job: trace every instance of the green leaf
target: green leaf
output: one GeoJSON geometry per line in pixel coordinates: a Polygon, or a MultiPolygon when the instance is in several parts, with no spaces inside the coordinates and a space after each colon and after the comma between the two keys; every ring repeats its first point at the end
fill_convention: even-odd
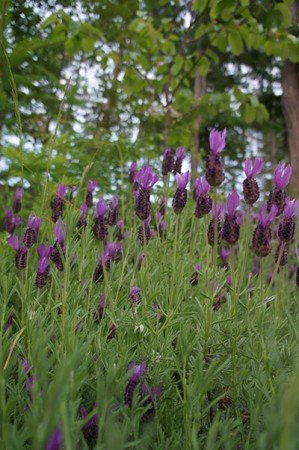
{"type": "Polygon", "coordinates": [[[227,48],[227,37],[224,33],[222,33],[215,37],[215,39],[212,39],[212,43],[222,52],[225,52],[227,48]]]}
{"type": "Polygon", "coordinates": [[[290,9],[286,4],[282,3],[278,3],[275,7],[276,12],[277,11],[281,14],[282,20],[281,25],[286,28],[290,26],[292,22],[292,18],[290,9]]]}
{"type": "Polygon", "coordinates": [[[172,75],[177,76],[180,71],[184,63],[184,58],[182,56],[178,55],[175,58],[174,64],[171,69],[171,71],[172,75]]]}
{"type": "Polygon", "coordinates": [[[83,38],[81,42],[82,49],[87,52],[91,52],[93,50],[94,46],[94,39],[90,37],[85,37],[87,38],[83,38]]]}
{"type": "Polygon", "coordinates": [[[240,33],[237,30],[231,31],[228,36],[228,42],[231,48],[232,53],[237,56],[238,56],[243,52],[244,48],[244,46],[242,38],[240,33]]]}
{"type": "Polygon", "coordinates": [[[248,103],[246,103],[244,110],[244,119],[246,123],[252,123],[255,119],[255,108],[251,105],[248,103]]]}
{"type": "Polygon", "coordinates": [[[199,11],[200,13],[204,11],[206,9],[209,0],[194,0],[192,4],[192,9],[195,10],[199,11]]]}
{"type": "Polygon", "coordinates": [[[208,72],[209,71],[210,65],[208,58],[206,56],[202,56],[200,60],[198,66],[200,75],[205,76],[208,72]]]}

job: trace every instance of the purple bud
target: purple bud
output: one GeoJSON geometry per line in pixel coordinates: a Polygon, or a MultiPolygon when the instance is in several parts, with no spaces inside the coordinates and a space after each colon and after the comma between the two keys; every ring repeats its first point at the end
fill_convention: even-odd
{"type": "Polygon", "coordinates": [[[247,178],[252,177],[254,178],[255,177],[260,173],[263,167],[263,160],[260,158],[256,158],[253,160],[249,158],[246,158],[244,166],[244,171],[247,177],[247,178]]]}
{"type": "Polygon", "coordinates": [[[288,198],[287,198],[283,212],[283,216],[288,219],[290,219],[292,218],[299,213],[299,200],[291,200],[288,198]]]}
{"type": "Polygon", "coordinates": [[[103,218],[109,209],[107,204],[103,198],[100,198],[96,205],[96,216],[99,218],[103,218]]]}
{"type": "Polygon", "coordinates": [[[54,233],[56,240],[57,241],[61,244],[63,243],[65,238],[66,232],[66,225],[59,221],[57,221],[54,226],[54,233]]]}
{"type": "Polygon", "coordinates": [[[276,168],[274,174],[274,182],[275,186],[279,189],[285,189],[289,182],[290,178],[292,174],[292,169],[291,164],[287,165],[284,163],[280,163],[276,168]]]}
{"type": "Polygon", "coordinates": [[[51,245],[47,245],[42,243],[38,246],[37,251],[39,258],[44,258],[42,257],[48,258],[50,257],[52,249],[52,247],[51,245]]]}
{"type": "Polygon", "coordinates": [[[221,152],[224,148],[226,144],[226,129],[225,129],[221,132],[215,129],[212,129],[209,136],[210,149],[213,154],[217,154],[221,152]]]}
{"type": "Polygon", "coordinates": [[[23,193],[23,189],[22,187],[18,187],[16,190],[15,195],[15,199],[19,201],[23,200],[22,199],[23,193]]]}
{"type": "Polygon", "coordinates": [[[202,265],[200,264],[195,264],[194,269],[196,272],[200,272],[202,268],[202,265]]]}
{"type": "Polygon", "coordinates": [[[38,231],[40,227],[42,219],[32,214],[30,214],[28,221],[28,228],[30,228],[34,230],[38,231]]]}
{"type": "MultiPolygon", "coordinates": [[[[217,212],[217,218],[219,222],[223,217],[225,209],[224,205],[220,204],[218,204],[216,214],[217,212]]],[[[213,206],[210,213],[213,219],[214,219],[215,213],[214,203],[213,202],[213,206]]]]}
{"type": "Polygon", "coordinates": [[[136,286],[135,286],[130,289],[130,298],[133,303],[137,305],[140,304],[141,301],[140,288],[136,286]]]}
{"type": "Polygon", "coordinates": [[[136,162],[132,162],[129,167],[129,181],[132,185],[134,182],[135,177],[137,170],[137,164],[136,162]]]}
{"type": "Polygon", "coordinates": [[[16,235],[12,235],[7,239],[7,243],[15,250],[18,251],[20,247],[20,242],[17,236],[16,235]]]}
{"type": "Polygon", "coordinates": [[[228,195],[226,206],[227,208],[227,213],[230,217],[234,216],[239,205],[240,201],[240,199],[238,193],[235,191],[231,191],[233,192],[228,195]]]}
{"type": "Polygon", "coordinates": [[[186,187],[190,179],[190,172],[188,171],[183,174],[177,173],[176,176],[177,185],[178,189],[182,190],[186,189],[186,187]]]}
{"type": "Polygon", "coordinates": [[[97,186],[97,181],[93,180],[89,180],[88,183],[87,187],[87,191],[90,193],[93,193],[97,186]]]}
{"type": "Polygon", "coordinates": [[[60,450],[62,449],[63,439],[62,431],[60,427],[56,427],[52,432],[47,442],[45,450],[60,450]]]}
{"type": "Polygon", "coordinates": [[[275,218],[277,214],[278,209],[276,205],[272,205],[270,211],[268,215],[267,210],[267,205],[268,204],[264,203],[261,208],[259,215],[259,222],[263,227],[267,227],[275,218]]]}
{"type": "Polygon", "coordinates": [[[155,175],[152,171],[151,167],[147,165],[146,165],[136,173],[134,181],[138,183],[143,189],[147,190],[151,189],[154,185],[159,179],[158,175],[155,175]]]}
{"type": "Polygon", "coordinates": [[[57,194],[59,197],[64,198],[66,193],[66,186],[63,184],[58,184],[57,190],[57,194]]]}

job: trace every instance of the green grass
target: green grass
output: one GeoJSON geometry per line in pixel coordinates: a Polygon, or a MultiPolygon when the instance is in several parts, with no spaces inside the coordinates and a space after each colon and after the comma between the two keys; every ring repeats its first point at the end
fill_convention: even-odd
{"type": "MultiPolygon", "coordinates": [[[[279,271],[270,290],[267,277],[273,258],[273,251],[263,264],[263,281],[259,275],[246,280],[253,262],[253,253],[245,251],[245,224],[242,229],[238,256],[230,264],[235,268],[229,271],[218,266],[215,273],[211,264],[212,252],[206,241],[207,219],[192,220],[192,203],[190,199],[179,219],[168,209],[166,219],[168,226],[166,239],[153,238],[144,249],[137,242],[137,222],[132,224],[129,207],[122,212],[129,235],[125,242],[122,262],[114,263],[102,282],[94,283],[92,279],[100,247],[92,233],[93,215],[89,214],[87,227],[81,234],[75,229],[79,214],[77,206],[67,205],[64,219],[67,226],[65,269],[59,273],[52,263],[46,288],[38,289],[34,285],[37,262],[36,245],[30,250],[28,269],[20,272],[14,266],[14,251],[5,243],[6,235],[2,234],[0,267],[1,279],[0,302],[1,338],[0,359],[0,449],[44,449],[51,432],[58,424],[62,425],[64,448],[68,450],[89,448],[82,434],[83,421],[79,414],[79,405],[84,404],[88,411],[98,402],[99,432],[95,448],[109,450],[126,449],[274,449],[299,449],[297,426],[299,415],[298,312],[299,298],[294,279],[290,280],[288,266],[279,271]],[[156,412],[154,420],[146,425],[140,419],[145,411],[136,394],[132,409],[124,405],[124,391],[129,378],[128,365],[132,360],[147,363],[146,378],[151,386],[162,385],[162,394],[155,404],[156,412]],[[31,401],[24,385],[26,377],[21,364],[22,359],[28,359],[35,379],[31,401]],[[101,323],[95,323],[94,316],[102,292],[107,294],[107,307],[101,323]],[[135,308],[129,300],[130,287],[135,285],[141,288],[141,304],[135,308]],[[202,263],[198,286],[193,287],[189,282],[195,263],[202,263]],[[5,331],[4,327],[12,307],[17,315],[13,327],[5,331]],[[211,308],[221,292],[227,301],[216,311],[211,308]],[[231,398],[231,406],[221,410],[218,402],[224,396],[231,398]],[[117,324],[116,338],[107,340],[111,323],[117,324]],[[153,304],[158,304],[161,315],[160,321],[154,316],[153,304]],[[219,285],[216,293],[210,285],[214,274],[219,285]],[[138,269],[138,258],[143,250],[146,258],[138,269]],[[228,274],[232,279],[231,286],[226,283],[228,274]]],[[[53,243],[53,227],[48,206],[44,213],[39,242],[53,243]]],[[[110,229],[110,239],[115,231],[110,229]]]]}

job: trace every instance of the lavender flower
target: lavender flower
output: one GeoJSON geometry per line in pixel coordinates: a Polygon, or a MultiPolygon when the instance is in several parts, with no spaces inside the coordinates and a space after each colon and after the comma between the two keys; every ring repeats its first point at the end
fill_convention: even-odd
{"type": "Polygon", "coordinates": [[[114,338],[116,334],[117,328],[115,324],[111,324],[109,328],[109,333],[107,337],[107,340],[110,340],[114,338]]]}
{"type": "Polygon", "coordinates": [[[149,225],[151,220],[151,216],[147,216],[149,217],[145,220],[143,220],[142,225],[139,226],[138,231],[138,240],[140,243],[140,244],[144,246],[144,245],[148,244],[149,241],[151,237],[151,230],[149,225]]]}
{"type": "Polygon", "coordinates": [[[212,205],[212,200],[209,194],[210,190],[210,186],[205,177],[200,177],[195,180],[194,184],[193,197],[196,202],[195,210],[194,213],[195,217],[200,218],[207,214],[211,211],[212,205]]]}
{"type": "Polygon", "coordinates": [[[176,150],[175,158],[173,164],[173,173],[176,174],[181,173],[182,165],[182,163],[186,155],[186,149],[183,147],[178,147],[176,150]]]}
{"type": "Polygon", "coordinates": [[[40,244],[37,250],[37,251],[39,258],[35,283],[38,288],[41,288],[45,286],[46,282],[49,272],[49,259],[51,255],[52,251],[52,246],[44,244],[40,244]]]}
{"type": "Polygon", "coordinates": [[[139,188],[138,187],[137,195],[135,201],[135,212],[138,217],[142,220],[146,220],[150,214],[151,205],[150,200],[150,190],[158,180],[160,178],[152,172],[150,166],[145,166],[137,172],[135,176],[135,180],[138,184],[139,188]]]}
{"type": "Polygon", "coordinates": [[[220,252],[220,256],[224,266],[225,267],[229,268],[228,267],[228,262],[230,254],[230,250],[226,248],[221,248],[220,252]]]}
{"type": "Polygon", "coordinates": [[[12,213],[8,208],[5,208],[5,212],[4,227],[5,231],[6,231],[10,234],[12,234],[15,230],[16,226],[20,224],[21,223],[21,219],[17,216],[12,213]]]}
{"type": "Polygon", "coordinates": [[[40,226],[41,224],[41,218],[38,217],[32,214],[30,214],[28,221],[28,225],[23,238],[23,242],[27,248],[29,248],[36,243],[40,226]]]}
{"type": "MultiPolygon", "coordinates": [[[[83,425],[82,430],[84,437],[88,443],[96,440],[98,435],[98,414],[94,413],[92,417],[83,425]]],[[[80,412],[82,419],[86,419],[88,415],[88,411],[86,409],[83,405],[80,405],[80,412]]],[[[97,404],[93,407],[96,408],[97,404]]]]}
{"type": "Polygon", "coordinates": [[[274,172],[274,190],[270,192],[269,198],[267,203],[268,209],[268,213],[272,205],[276,205],[278,210],[277,211],[277,216],[281,215],[283,211],[285,204],[286,196],[285,189],[289,182],[290,178],[292,174],[292,170],[291,166],[284,163],[280,163],[276,168],[274,172]]]}
{"type": "Polygon", "coordinates": [[[100,254],[98,260],[96,268],[93,275],[93,281],[95,282],[99,280],[100,281],[102,281],[104,277],[104,270],[109,271],[111,266],[111,255],[110,257],[109,253],[105,253],[104,256],[100,254]]]}
{"type": "Polygon", "coordinates": [[[87,188],[87,192],[86,196],[85,201],[86,204],[89,208],[93,206],[93,193],[97,186],[97,181],[93,180],[89,180],[88,183],[87,188]]]}
{"type": "Polygon", "coordinates": [[[54,230],[54,234],[56,239],[51,251],[50,259],[52,260],[56,267],[59,271],[63,271],[64,266],[62,256],[64,257],[65,255],[65,248],[64,241],[66,233],[66,227],[62,222],[58,221],[55,223],[54,230]]]}
{"type": "Polygon", "coordinates": [[[47,442],[45,450],[60,450],[62,449],[63,439],[62,431],[60,426],[59,426],[52,431],[50,436],[47,442]]]}
{"type": "Polygon", "coordinates": [[[16,190],[15,195],[13,206],[13,213],[17,213],[21,210],[22,204],[23,189],[22,187],[18,187],[16,190]]]}
{"type": "Polygon", "coordinates": [[[100,302],[99,303],[94,317],[96,322],[99,323],[102,319],[103,318],[105,309],[107,305],[106,300],[106,296],[105,294],[101,294],[100,298],[100,302]]]}
{"type": "Polygon", "coordinates": [[[118,262],[122,259],[122,243],[120,242],[115,242],[117,243],[112,242],[108,242],[106,245],[105,250],[106,255],[109,255],[111,260],[111,261],[118,262]]]}
{"type": "Polygon", "coordinates": [[[222,132],[215,130],[217,129],[212,129],[209,136],[210,148],[210,153],[206,160],[206,178],[208,182],[211,186],[217,186],[221,184],[224,178],[223,168],[223,164],[222,159],[220,154],[224,148],[226,144],[226,128],[222,132]]]}
{"type": "Polygon", "coordinates": [[[168,148],[165,149],[163,155],[162,170],[162,174],[163,176],[167,176],[173,169],[174,157],[172,151],[172,149],[168,147],[168,148]]]}
{"type": "Polygon", "coordinates": [[[134,286],[130,289],[130,300],[131,300],[133,304],[137,305],[141,303],[140,287],[134,286]]]}
{"type": "Polygon", "coordinates": [[[119,196],[115,195],[112,200],[111,204],[109,205],[108,220],[108,225],[112,226],[115,225],[116,225],[118,217],[118,208],[119,202],[118,197],[119,196]]]}
{"type": "Polygon", "coordinates": [[[118,220],[120,221],[117,221],[116,225],[117,229],[117,239],[118,241],[122,241],[124,239],[124,235],[123,230],[124,222],[122,220],[118,220]]]}
{"type": "Polygon", "coordinates": [[[148,408],[147,410],[142,416],[141,421],[147,423],[154,419],[155,413],[155,403],[159,398],[161,396],[162,390],[162,386],[160,385],[156,387],[150,388],[143,382],[142,381],[140,388],[140,394],[142,399],[142,404],[143,406],[148,408]]]}
{"type": "Polygon", "coordinates": [[[129,167],[129,182],[130,184],[134,184],[135,178],[137,171],[137,164],[136,162],[132,162],[129,167]]]}
{"type": "Polygon", "coordinates": [[[188,171],[183,174],[177,173],[176,176],[177,185],[177,189],[174,196],[172,204],[175,214],[177,214],[181,213],[185,206],[187,201],[187,191],[186,187],[190,179],[190,172],[188,171]]]}
{"type": "Polygon", "coordinates": [[[16,268],[20,270],[25,269],[27,265],[28,255],[28,248],[23,245],[22,244],[22,240],[19,240],[17,236],[13,235],[12,235],[7,239],[7,243],[16,251],[16,256],[15,260],[16,268]]]}
{"type": "Polygon", "coordinates": [[[108,206],[103,198],[102,198],[97,202],[96,207],[96,215],[93,228],[93,232],[96,239],[101,240],[105,240],[105,239],[108,234],[108,227],[107,218],[105,217],[107,212],[108,212],[108,206]]]}
{"type": "Polygon", "coordinates": [[[81,214],[77,223],[77,229],[85,228],[87,224],[86,217],[87,213],[88,205],[84,203],[80,207],[81,214]]]}
{"type": "Polygon", "coordinates": [[[160,201],[158,212],[162,215],[160,216],[164,217],[166,210],[166,199],[163,195],[160,200],[160,201]]]}
{"type": "Polygon", "coordinates": [[[24,387],[29,396],[29,397],[32,402],[32,395],[33,385],[36,380],[36,378],[32,375],[30,375],[30,364],[28,360],[27,359],[23,359],[21,362],[23,370],[26,376],[26,379],[24,387]]]}
{"type": "Polygon", "coordinates": [[[258,184],[255,178],[261,171],[263,166],[263,162],[261,158],[255,158],[255,160],[250,160],[252,159],[246,158],[244,166],[244,171],[246,175],[246,178],[243,182],[243,191],[245,202],[251,206],[258,200],[259,196],[259,189],[258,184]]]}
{"type": "Polygon", "coordinates": [[[52,198],[51,203],[51,207],[52,213],[51,217],[53,222],[56,223],[58,219],[62,216],[64,207],[64,199],[66,192],[66,186],[63,184],[59,184],[57,188],[57,190],[56,195],[52,198]]]}
{"type": "Polygon", "coordinates": [[[133,400],[134,392],[142,376],[145,372],[146,368],[146,363],[143,361],[141,364],[137,365],[134,361],[129,364],[129,369],[131,373],[128,383],[125,390],[124,399],[125,404],[131,407],[132,405],[133,400]]]}
{"type": "Polygon", "coordinates": [[[8,329],[12,328],[13,324],[14,324],[16,315],[15,314],[14,310],[12,309],[5,324],[4,325],[4,331],[8,330],[8,329]]]}
{"type": "Polygon", "coordinates": [[[192,275],[190,280],[190,284],[193,286],[196,286],[198,284],[199,278],[199,274],[201,270],[202,267],[201,264],[195,264],[194,269],[194,271],[192,275]]]}
{"type": "Polygon", "coordinates": [[[157,212],[156,215],[157,224],[158,228],[158,232],[161,239],[163,239],[165,236],[165,231],[167,227],[167,223],[166,222],[163,218],[162,214],[159,212],[157,212]]]}
{"type": "Polygon", "coordinates": [[[268,255],[271,251],[272,247],[271,242],[272,234],[270,226],[271,222],[275,219],[278,209],[276,205],[272,205],[269,214],[267,214],[267,205],[268,204],[264,203],[261,208],[259,215],[259,221],[254,231],[252,245],[252,247],[257,256],[264,257],[268,255]]]}
{"type": "Polygon", "coordinates": [[[295,201],[296,200],[291,200],[287,197],[285,204],[283,212],[283,217],[279,224],[278,232],[278,236],[280,240],[287,243],[291,242],[294,236],[295,230],[295,216],[299,211],[299,200],[295,201]]]}
{"type": "Polygon", "coordinates": [[[222,232],[223,239],[227,241],[230,245],[234,244],[238,241],[240,232],[240,226],[237,218],[236,211],[239,205],[240,200],[237,192],[234,191],[228,195],[227,204],[226,203],[227,214],[226,214],[222,232]]]}

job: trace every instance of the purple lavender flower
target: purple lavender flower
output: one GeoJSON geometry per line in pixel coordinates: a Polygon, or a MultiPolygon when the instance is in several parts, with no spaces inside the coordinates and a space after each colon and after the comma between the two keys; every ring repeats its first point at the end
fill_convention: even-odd
{"type": "Polygon", "coordinates": [[[158,228],[158,232],[161,239],[163,239],[165,236],[165,232],[167,227],[167,223],[166,222],[163,218],[163,215],[159,212],[157,212],[156,215],[156,219],[158,228]]]}
{"type": "Polygon", "coordinates": [[[13,213],[18,213],[21,209],[22,205],[23,189],[22,187],[18,187],[16,190],[15,195],[13,206],[13,213]]]}
{"type": "Polygon", "coordinates": [[[104,315],[104,312],[107,305],[106,299],[106,295],[105,294],[101,294],[100,297],[100,301],[97,308],[96,312],[94,316],[96,323],[100,323],[104,315]]]}
{"type": "Polygon", "coordinates": [[[40,226],[41,224],[41,218],[38,217],[32,214],[30,214],[28,221],[28,225],[23,238],[23,242],[27,248],[29,248],[36,243],[40,226]]]}
{"type": "Polygon", "coordinates": [[[297,213],[298,215],[299,209],[299,200],[291,200],[287,198],[285,203],[285,207],[284,207],[282,220],[280,221],[278,231],[278,236],[280,240],[287,243],[291,242],[294,236],[295,230],[295,217],[297,213]]]}
{"type": "Polygon", "coordinates": [[[109,328],[109,333],[107,337],[107,340],[110,340],[114,338],[116,334],[117,328],[115,324],[111,324],[109,328]]]}
{"type": "Polygon", "coordinates": [[[141,296],[140,291],[141,291],[139,287],[135,286],[133,286],[130,290],[130,300],[131,300],[133,304],[137,305],[141,303],[141,296]]]}
{"type": "Polygon", "coordinates": [[[21,238],[20,241],[17,236],[13,235],[12,235],[7,239],[7,243],[16,251],[16,257],[15,262],[17,269],[21,270],[26,268],[27,264],[28,256],[28,248],[23,245],[22,246],[22,242],[21,238]]]}
{"type": "MultiPolygon", "coordinates": [[[[83,425],[82,430],[84,437],[88,443],[96,440],[98,435],[98,414],[94,412],[94,415],[83,425]]],[[[80,414],[83,419],[86,419],[88,415],[88,411],[86,409],[83,405],[80,405],[80,414]]],[[[97,405],[95,405],[94,408],[95,409],[97,405]]]]}
{"type": "Polygon", "coordinates": [[[105,249],[105,253],[110,256],[111,260],[112,261],[117,262],[121,260],[122,258],[122,243],[120,242],[115,242],[117,243],[112,242],[108,242],[106,245],[105,249]]]}
{"type": "Polygon", "coordinates": [[[225,248],[221,248],[220,252],[220,256],[223,263],[224,267],[228,267],[228,262],[230,254],[230,249],[225,248]]]}
{"type": "Polygon", "coordinates": [[[111,226],[116,225],[118,217],[118,208],[119,202],[118,197],[119,196],[115,195],[112,200],[111,204],[109,206],[108,220],[108,224],[111,226]]]}
{"type": "Polygon", "coordinates": [[[10,234],[12,234],[15,230],[16,226],[20,224],[21,223],[21,219],[17,216],[12,213],[8,208],[5,208],[5,212],[4,227],[5,231],[6,231],[10,234]]]}
{"type": "Polygon", "coordinates": [[[86,203],[85,203],[80,206],[80,208],[81,214],[78,220],[77,225],[77,229],[85,228],[87,224],[86,218],[87,212],[88,207],[86,203]]]}
{"type": "Polygon", "coordinates": [[[230,244],[234,244],[238,241],[240,232],[240,226],[237,219],[236,211],[239,205],[240,201],[239,194],[235,191],[234,191],[228,195],[227,203],[226,206],[227,212],[223,226],[222,235],[223,239],[230,244]]]}
{"type": "Polygon", "coordinates": [[[36,378],[32,375],[30,375],[30,371],[31,369],[29,361],[27,359],[23,359],[21,362],[23,370],[26,376],[26,379],[24,387],[28,394],[31,401],[32,401],[32,394],[34,382],[36,381],[36,378]]]}
{"type": "Polygon", "coordinates": [[[140,388],[140,393],[142,400],[142,405],[148,408],[141,418],[142,422],[146,422],[147,423],[154,419],[155,413],[155,402],[158,400],[162,393],[162,387],[161,385],[154,387],[149,388],[144,382],[142,382],[140,388]]]}
{"type": "Polygon", "coordinates": [[[129,364],[129,371],[132,372],[125,390],[124,399],[125,404],[131,407],[132,405],[133,400],[134,392],[142,376],[145,372],[146,368],[146,363],[143,361],[141,364],[137,365],[134,361],[129,364]]]}
{"type": "Polygon", "coordinates": [[[16,315],[15,314],[14,310],[12,309],[5,324],[4,325],[4,331],[8,330],[8,329],[12,328],[13,324],[14,324],[16,315]]]}
{"type": "Polygon", "coordinates": [[[226,128],[221,132],[213,128],[209,135],[210,149],[210,153],[206,160],[206,178],[208,182],[211,186],[217,186],[221,184],[224,178],[223,167],[222,159],[220,155],[226,144],[226,128]]]}
{"type": "Polygon", "coordinates": [[[56,241],[55,242],[52,248],[51,253],[50,259],[52,260],[56,267],[59,271],[63,271],[64,266],[62,256],[65,256],[65,248],[64,241],[66,233],[66,225],[59,221],[58,220],[55,224],[54,229],[54,233],[56,241]]]}
{"type": "Polygon", "coordinates": [[[168,147],[169,148],[165,148],[163,155],[162,170],[162,174],[163,176],[167,176],[173,169],[173,165],[174,159],[172,151],[172,149],[168,147]]]}
{"type": "Polygon", "coordinates": [[[138,217],[142,220],[146,220],[150,214],[151,205],[150,200],[150,190],[157,181],[158,181],[159,177],[152,172],[151,166],[145,166],[137,172],[135,176],[135,182],[138,183],[138,191],[136,191],[137,195],[135,197],[135,212],[138,217]]]}
{"type": "Polygon", "coordinates": [[[95,282],[99,280],[100,281],[102,281],[104,277],[104,270],[109,271],[111,266],[111,255],[110,257],[109,253],[105,252],[104,257],[101,253],[99,256],[96,268],[93,275],[93,281],[95,282]]]}
{"type": "Polygon", "coordinates": [[[270,192],[269,198],[267,203],[269,212],[272,205],[276,205],[278,209],[277,216],[281,215],[283,211],[285,204],[286,196],[285,189],[289,181],[292,174],[292,170],[291,166],[284,163],[280,163],[276,168],[274,172],[274,190],[270,192]]]}
{"type": "Polygon", "coordinates": [[[199,278],[199,274],[202,268],[201,264],[195,264],[194,269],[194,271],[192,275],[190,280],[190,284],[193,286],[196,286],[198,284],[199,278]]]}
{"type": "Polygon", "coordinates": [[[147,165],[146,165],[136,173],[134,182],[135,181],[137,181],[140,187],[141,187],[145,190],[149,190],[156,184],[159,179],[158,175],[154,174],[152,171],[151,167],[147,165]]]}
{"type": "Polygon", "coordinates": [[[105,217],[108,210],[109,209],[107,204],[103,198],[100,198],[96,205],[96,215],[93,228],[93,232],[96,239],[100,240],[104,240],[108,234],[108,225],[107,218],[105,217]]]}
{"type": "Polygon", "coordinates": [[[264,257],[268,255],[271,251],[272,247],[271,242],[272,234],[270,226],[271,222],[275,219],[278,210],[276,205],[272,205],[269,213],[267,213],[267,205],[268,204],[264,203],[261,208],[259,215],[259,221],[254,231],[252,245],[252,247],[257,256],[264,257]]]}
{"type": "Polygon", "coordinates": [[[117,239],[118,241],[122,241],[124,239],[124,235],[123,231],[124,223],[122,220],[118,220],[120,221],[117,221],[116,225],[117,229],[117,239]]]}
{"type": "Polygon", "coordinates": [[[43,244],[42,244],[38,247],[37,251],[39,258],[35,283],[38,288],[41,288],[45,286],[47,278],[48,278],[49,270],[49,259],[51,255],[52,251],[52,246],[43,244]]]}
{"type": "Polygon", "coordinates": [[[185,206],[187,201],[187,191],[186,187],[189,182],[190,178],[190,172],[188,171],[183,174],[177,173],[176,176],[177,185],[177,189],[174,196],[172,204],[175,214],[177,214],[181,213],[185,206]]]}
{"type": "Polygon", "coordinates": [[[137,171],[137,164],[136,162],[132,162],[129,167],[129,182],[130,184],[134,184],[135,178],[137,171]]]}
{"type": "Polygon", "coordinates": [[[93,206],[93,193],[97,186],[97,181],[93,180],[89,180],[88,183],[87,188],[87,192],[86,196],[85,201],[86,204],[89,208],[93,206]]]}
{"type": "Polygon", "coordinates": [[[66,186],[63,184],[59,184],[57,188],[57,190],[56,195],[52,198],[51,203],[51,207],[52,213],[51,217],[53,222],[55,223],[62,216],[64,207],[64,199],[66,192],[66,186]]]}
{"type": "Polygon", "coordinates": [[[181,173],[182,165],[182,163],[186,155],[186,149],[183,147],[178,147],[176,150],[175,158],[173,164],[173,173],[176,174],[181,173]]]}
{"type": "Polygon", "coordinates": [[[46,446],[45,450],[60,450],[62,449],[63,441],[63,437],[61,427],[59,426],[52,431],[48,440],[46,446]]]}
{"type": "Polygon", "coordinates": [[[195,217],[200,218],[207,214],[211,211],[212,205],[212,200],[209,194],[210,190],[210,186],[205,177],[200,177],[195,180],[193,192],[193,197],[196,202],[194,213],[195,217]]]}
{"type": "Polygon", "coordinates": [[[261,171],[263,167],[263,160],[260,158],[256,158],[253,160],[249,158],[246,158],[244,166],[244,170],[246,177],[243,183],[243,189],[244,199],[247,204],[251,206],[258,200],[260,194],[259,187],[255,178],[261,171]]]}

